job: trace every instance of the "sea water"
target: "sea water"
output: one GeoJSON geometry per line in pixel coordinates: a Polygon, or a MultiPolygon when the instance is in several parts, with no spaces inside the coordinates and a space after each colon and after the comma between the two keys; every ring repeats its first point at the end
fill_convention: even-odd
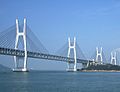
{"type": "Polygon", "coordinates": [[[0,72],[0,92],[120,92],[120,72],[75,72],[57,71],[39,71],[21,72],[14,72],[11,71],[7,72],[0,72]]]}

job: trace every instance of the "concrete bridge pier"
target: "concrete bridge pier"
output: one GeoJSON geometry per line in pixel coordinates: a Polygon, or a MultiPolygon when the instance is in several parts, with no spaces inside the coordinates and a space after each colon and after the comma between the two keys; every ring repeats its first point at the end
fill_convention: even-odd
{"type": "Polygon", "coordinates": [[[70,36],[68,39],[68,46],[69,44],[68,49],[68,58],[70,58],[70,52],[72,48],[74,52],[74,63],[72,64],[74,64],[73,68],[70,68],[70,64],[68,60],[68,67],[67,71],[77,71],[77,64],[76,51],[76,38],[74,36],[74,41],[72,43],[70,40],[70,36]]]}
{"type": "Polygon", "coordinates": [[[18,19],[16,19],[16,35],[15,48],[17,51],[18,47],[19,43],[18,43],[20,39],[21,36],[23,39],[24,50],[25,54],[23,58],[24,58],[24,62],[23,67],[19,67],[19,61],[18,63],[19,59],[18,60],[19,57],[18,56],[14,56],[15,69],[14,67],[13,71],[16,72],[24,72],[28,71],[27,68],[27,47],[26,34],[26,18],[24,18],[24,21],[23,32],[20,32],[19,29],[18,19]]]}

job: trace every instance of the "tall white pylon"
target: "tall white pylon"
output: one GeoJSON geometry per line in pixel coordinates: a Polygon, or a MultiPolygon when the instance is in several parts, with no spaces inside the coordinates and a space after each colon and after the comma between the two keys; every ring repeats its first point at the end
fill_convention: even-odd
{"type": "Polygon", "coordinates": [[[111,64],[117,65],[115,64],[117,64],[116,61],[117,61],[116,58],[116,52],[112,53],[114,52],[111,52],[111,64]]]}
{"type": "Polygon", "coordinates": [[[102,47],[100,48],[100,52],[97,46],[96,48],[96,62],[99,62],[98,58],[100,57],[100,64],[104,63],[103,62],[102,53],[102,47]]]}
{"type": "Polygon", "coordinates": [[[22,37],[23,38],[24,48],[24,54],[25,52],[24,60],[24,64],[22,68],[19,68],[18,65],[18,61],[17,56],[14,56],[15,67],[16,68],[12,70],[15,71],[27,71],[27,47],[26,34],[26,18],[24,18],[24,21],[23,32],[20,32],[19,30],[19,26],[18,19],[16,19],[16,38],[15,45],[15,49],[18,49],[18,43],[19,45],[18,41],[19,43],[19,38],[22,37]]]}
{"type": "MultiPolygon", "coordinates": [[[[74,51],[74,66],[73,71],[77,71],[77,64],[76,51],[76,38],[74,36],[74,41],[75,42],[71,43],[70,38],[69,36],[68,41],[68,46],[69,44],[68,49],[68,58],[70,58],[70,52],[72,48],[74,51]]],[[[68,60],[68,70],[70,70],[70,64],[68,60]]]]}

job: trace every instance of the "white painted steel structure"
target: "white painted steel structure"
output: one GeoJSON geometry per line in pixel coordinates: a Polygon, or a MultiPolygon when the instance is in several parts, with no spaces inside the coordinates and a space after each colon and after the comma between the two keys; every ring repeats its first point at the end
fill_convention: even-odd
{"type": "Polygon", "coordinates": [[[19,63],[18,65],[19,58],[18,60],[17,56],[14,56],[15,69],[12,70],[15,71],[27,71],[27,47],[26,34],[26,18],[24,18],[24,21],[23,32],[20,32],[19,30],[19,26],[18,19],[16,19],[16,35],[15,46],[15,50],[19,49],[18,48],[20,37],[24,38],[23,39],[24,49],[25,56],[24,54],[24,63],[22,68],[19,68],[19,63]]]}
{"type": "Polygon", "coordinates": [[[68,60],[68,71],[77,71],[77,64],[76,51],[76,38],[74,36],[74,39],[73,44],[70,40],[70,36],[68,39],[68,58],[70,58],[70,53],[72,48],[74,51],[74,65],[73,69],[70,69],[70,62],[68,60]]]}
{"type": "Polygon", "coordinates": [[[117,63],[116,60],[117,62],[116,56],[116,52],[112,53],[114,52],[111,52],[111,64],[117,65],[117,63]]]}
{"type": "Polygon", "coordinates": [[[103,63],[102,50],[102,46],[99,51],[98,47],[96,47],[96,63],[97,61],[99,64],[99,61],[101,65],[103,63]],[[100,62],[98,58],[100,57],[100,62]]]}

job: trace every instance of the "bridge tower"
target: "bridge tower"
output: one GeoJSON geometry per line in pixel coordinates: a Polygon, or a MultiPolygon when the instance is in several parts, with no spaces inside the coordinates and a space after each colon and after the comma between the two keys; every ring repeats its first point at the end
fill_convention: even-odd
{"type": "Polygon", "coordinates": [[[98,57],[99,58],[100,56],[100,64],[104,63],[103,62],[102,53],[102,46],[99,51],[98,47],[96,47],[96,62],[98,62],[99,63],[98,57]]]}
{"type": "Polygon", "coordinates": [[[114,52],[111,52],[111,64],[117,65],[115,64],[117,64],[116,60],[117,62],[116,57],[116,52],[112,53],[114,52]]]}
{"type": "Polygon", "coordinates": [[[72,70],[70,67],[70,62],[68,60],[68,71],[77,71],[77,64],[76,51],[76,38],[74,36],[74,41],[72,43],[70,40],[70,36],[68,39],[68,58],[70,58],[70,53],[72,48],[74,52],[74,66],[72,70]]]}
{"type": "Polygon", "coordinates": [[[20,72],[25,71],[27,71],[27,47],[26,34],[26,18],[24,18],[23,32],[20,32],[19,30],[19,26],[18,19],[16,19],[16,34],[15,47],[16,51],[18,48],[20,37],[24,38],[23,39],[24,51],[24,55],[23,59],[24,57],[24,62],[23,67],[19,67],[19,63],[18,60],[19,62],[19,57],[18,56],[14,56],[15,69],[14,67],[13,71],[22,71],[20,72]]]}

